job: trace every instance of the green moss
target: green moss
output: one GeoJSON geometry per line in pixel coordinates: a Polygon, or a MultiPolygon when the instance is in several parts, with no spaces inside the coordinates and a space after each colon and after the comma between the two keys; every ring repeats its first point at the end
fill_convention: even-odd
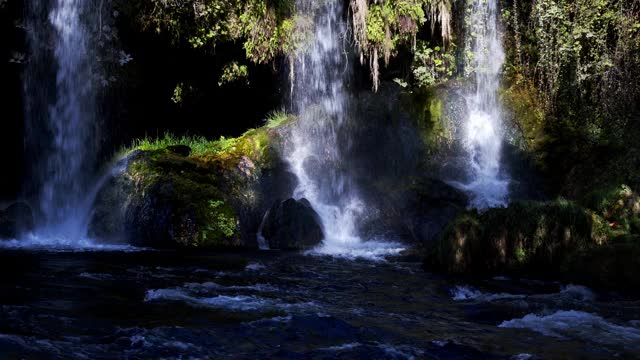
{"type": "Polygon", "coordinates": [[[511,114],[512,122],[520,132],[525,143],[518,145],[522,148],[532,151],[539,150],[544,139],[545,113],[544,105],[539,98],[538,92],[533,86],[523,83],[516,83],[501,89],[500,94],[505,110],[511,114]]]}
{"type": "Polygon", "coordinates": [[[195,242],[195,246],[200,247],[208,247],[220,245],[225,245],[220,239],[226,239],[234,237],[237,231],[237,218],[232,207],[223,200],[216,200],[208,199],[202,206],[201,213],[202,219],[202,224],[199,236],[195,242]]]}
{"type": "Polygon", "coordinates": [[[168,134],[155,139],[147,138],[138,140],[122,152],[130,155],[129,165],[125,175],[134,185],[133,198],[134,208],[143,219],[141,227],[149,226],[149,222],[159,221],[162,228],[157,235],[169,237],[166,241],[188,247],[227,247],[240,245],[239,220],[238,210],[253,206],[257,196],[253,189],[261,171],[273,165],[278,157],[277,151],[280,128],[294,119],[283,113],[275,113],[268,126],[248,131],[238,138],[223,138],[213,141],[200,137],[179,137],[168,134]],[[180,155],[166,148],[175,145],[186,145],[192,150],[189,156],[180,155]]]}
{"type": "Polygon", "coordinates": [[[623,233],[636,232],[638,228],[640,212],[640,196],[627,185],[620,185],[610,186],[594,190],[585,196],[582,201],[585,207],[592,209],[609,222],[614,230],[621,234],[623,233]]]}
{"type": "Polygon", "coordinates": [[[237,217],[234,209],[226,198],[228,194],[221,181],[221,174],[213,169],[210,165],[191,158],[185,158],[163,150],[150,150],[139,154],[130,163],[127,173],[135,185],[135,192],[131,195],[137,198],[139,202],[146,203],[148,198],[154,204],[152,209],[143,209],[142,211],[160,211],[164,208],[171,209],[167,221],[171,237],[177,244],[187,247],[199,247],[232,246],[238,238],[237,217]]]}
{"type": "Polygon", "coordinates": [[[483,274],[504,271],[516,272],[534,268],[547,272],[557,270],[565,256],[570,253],[605,244],[610,234],[606,223],[595,214],[568,201],[561,199],[551,202],[522,202],[514,203],[508,208],[491,209],[483,213],[469,212],[462,215],[445,230],[436,254],[429,259],[438,267],[443,267],[454,273],[472,273],[483,274]]]}
{"type": "Polygon", "coordinates": [[[421,134],[421,136],[427,149],[434,151],[439,148],[444,144],[453,141],[451,121],[446,114],[445,101],[448,95],[448,89],[445,87],[424,87],[411,92],[405,93],[402,98],[402,107],[410,114],[421,134]]]}

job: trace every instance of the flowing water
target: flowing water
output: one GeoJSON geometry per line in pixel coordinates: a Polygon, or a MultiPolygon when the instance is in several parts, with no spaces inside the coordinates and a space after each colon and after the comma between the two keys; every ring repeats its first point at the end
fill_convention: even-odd
{"type": "Polygon", "coordinates": [[[121,252],[87,251],[46,252],[0,249],[0,358],[55,359],[256,359],[260,358],[321,359],[629,359],[640,357],[640,302],[594,293],[586,288],[531,281],[519,282],[501,278],[470,285],[424,272],[418,263],[357,261],[273,251],[250,254],[225,253],[221,254],[132,251],[121,252]]]}
{"type": "Polygon", "coordinates": [[[497,0],[472,0],[473,6],[469,8],[470,21],[467,30],[471,37],[469,44],[473,57],[470,65],[475,73],[475,93],[467,98],[469,113],[464,130],[464,145],[468,153],[468,164],[470,175],[470,181],[459,186],[471,194],[471,207],[482,209],[506,205],[508,198],[509,179],[504,173],[501,167],[501,156],[503,137],[503,131],[501,119],[501,108],[497,97],[500,84],[500,76],[505,57],[498,29],[498,15],[497,0]]]}
{"type": "Polygon", "coordinates": [[[94,83],[95,48],[85,21],[92,19],[91,1],[77,0],[58,0],[50,1],[32,0],[27,4],[28,14],[28,30],[32,56],[25,73],[26,118],[30,134],[28,141],[36,153],[34,163],[39,169],[34,172],[34,182],[40,187],[39,196],[38,228],[35,235],[40,243],[71,243],[85,240],[88,219],[93,199],[87,195],[93,193],[91,189],[96,139],[96,91],[94,83]]]}
{"type": "Polygon", "coordinates": [[[301,16],[316,13],[313,28],[313,40],[309,48],[304,48],[298,54],[294,64],[293,103],[299,118],[292,131],[287,157],[292,170],[298,179],[298,185],[294,192],[294,198],[307,198],[322,220],[325,236],[323,247],[316,249],[316,253],[358,257],[375,257],[383,254],[396,253],[403,249],[397,244],[375,241],[364,241],[358,236],[357,221],[364,214],[365,206],[349,175],[349,165],[345,160],[344,152],[349,151],[349,128],[353,122],[348,101],[347,89],[351,74],[350,64],[351,56],[348,49],[348,34],[343,11],[343,2],[336,0],[320,2],[309,0],[297,0],[296,7],[301,16]]]}

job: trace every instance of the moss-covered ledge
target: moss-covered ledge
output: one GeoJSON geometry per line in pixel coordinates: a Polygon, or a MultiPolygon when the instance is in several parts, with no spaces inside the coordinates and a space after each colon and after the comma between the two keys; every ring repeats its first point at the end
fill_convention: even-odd
{"type": "MultiPolygon", "coordinates": [[[[638,292],[640,288],[640,233],[632,226],[621,228],[595,209],[589,209],[567,200],[560,199],[547,202],[516,202],[505,208],[491,209],[483,213],[473,211],[462,214],[447,227],[439,242],[427,251],[425,265],[426,269],[467,277],[481,278],[498,275],[574,282],[605,290],[617,290],[625,292],[638,292]]],[[[637,222],[637,215],[633,215],[628,223],[637,222]]]]}
{"type": "MultiPolygon", "coordinates": [[[[107,182],[98,195],[90,227],[91,235],[104,240],[124,239],[133,245],[163,248],[183,247],[190,248],[257,248],[255,235],[260,219],[277,194],[266,194],[261,187],[266,178],[279,177],[286,178],[285,166],[279,157],[283,132],[292,119],[283,114],[262,128],[250,130],[240,137],[213,141],[201,138],[167,136],[155,140],[145,139],[135,142],[132,147],[121,152],[119,166],[122,170],[107,182]]],[[[279,180],[286,185],[287,179],[279,180]]]]}

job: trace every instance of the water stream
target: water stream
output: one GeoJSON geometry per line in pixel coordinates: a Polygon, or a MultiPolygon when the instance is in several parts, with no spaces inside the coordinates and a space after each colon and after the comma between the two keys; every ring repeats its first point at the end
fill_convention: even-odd
{"type": "Polygon", "coordinates": [[[640,350],[640,302],[600,295],[582,287],[496,279],[470,285],[424,272],[418,263],[357,261],[277,252],[207,254],[202,251],[192,254],[169,252],[45,252],[3,249],[0,253],[0,358],[69,359],[208,359],[212,358],[257,359],[552,359],[575,358],[586,359],[637,358],[640,350]]]}
{"type": "Polygon", "coordinates": [[[375,241],[363,241],[358,234],[358,218],[362,216],[366,206],[349,174],[349,166],[344,155],[350,149],[349,127],[353,125],[354,118],[351,113],[347,94],[351,71],[347,26],[342,1],[328,0],[319,5],[314,0],[296,0],[296,8],[301,15],[315,14],[313,41],[309,48],[304,48],[297,54],[293,95],[294,108],[299,117],[292,132],[287,157],[292,170],[299,180],[293,198],[306,198],[320,215],[325,235],[323,246],[315,251],[319,253],[343,256],[378,256],[403,250],[398,244],[375,241]]]}
{"type": "Polygon", "coordinates": [[[26,116],[28,127],[31,131],[27,141],[34,150],[35,166],[39,168],[34,174],[32,181],[40,189],[38,193],[39,205],[35,236],[40,243],[63,244],[71,245],[76,242],[86,242],[87,225],[95,190],[92,190],[97,137],[96,90],[94,83],[95,60],[96,56],[87,22],[92,20],[92,1],[74,0],[56,0],[49,2],[37,0],[32,0],[27,4],[29,39],[32,54],[30,62],[25,72],[26,116]]]}
{"type": "Polygon", "coordinates": [[[501,166],[501,156],[503,137],[503,129],[501,119],[501,108],[497,97],[500,84],[500,77],[505,57],[498,29],[499,24],[498,19],[499,14],[496,0],[473,0],[473,5],[470,9],[470,20],[467,30],[471,37],[468,45],[473,55],[472,61],[469,65],[475,74],[475,92],[467,97],[467,101],[469,113],[463,132],[463,142],[468,154],[469,182],[458,185],[471,194],[471,207],[482,209],[507,205],[509,181],[501,166]]]}

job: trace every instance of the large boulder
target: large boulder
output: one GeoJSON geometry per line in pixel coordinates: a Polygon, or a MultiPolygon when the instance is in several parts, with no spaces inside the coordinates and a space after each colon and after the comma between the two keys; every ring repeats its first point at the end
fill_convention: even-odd
{"type": "MultiPolygon", "coordinates": [[[[163,248],[258,248],[256,232],[264,214],[273,200],[263,187],[286,178],[275,145],[275,140],[279,135],[270,130],[258,129],[249,132],[239,139],[223,139],[201,145],[209,149],[193,153],[188,146],[177,145],[164,148],[133,151],[115,167],[124,170],[114,175],[98,193],[89,230],[93,237],[107,241],[123,241],[138,246],[163,248]]],[[[291,191],[291,183],[283,180],[289,187],[286,192],[291,191]]]]}
{"type": "Polygon", "coordinates": [[[4,211],[0,211],[0,239],[14,239],[23,233],[32,231],[34,227],[34,219],[32,210],[30,206],[23,202],[17,202],[7,207],[4,211]]]}
{"type": "Polygon", "coordinates": [[[322,242],[324,235],[320,218],[307,199],[289,199],[283,202],[276,202],[271,208],[265,220],[262,234],[271,249],[300,250],[309,249],[316,246],[322,242]]]}

